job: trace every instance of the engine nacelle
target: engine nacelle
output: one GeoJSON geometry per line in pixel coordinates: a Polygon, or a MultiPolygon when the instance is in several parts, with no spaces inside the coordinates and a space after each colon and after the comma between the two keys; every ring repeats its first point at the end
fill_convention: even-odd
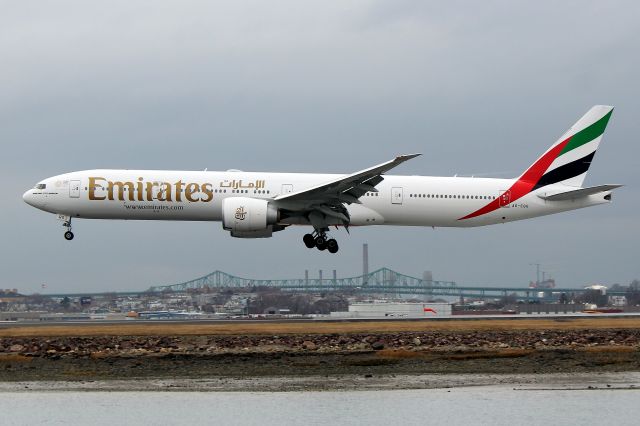
{"type": "Polygon", "coordinates": [[[272,205],[266,200],[243,197],[231,197],[223,200],[222,206],[223,220],[223,228],[231,232],[231,236],[239,238],[267,238],[272,236],[273,226],[279,221],[279,213],[277,208],[272,205]]]}

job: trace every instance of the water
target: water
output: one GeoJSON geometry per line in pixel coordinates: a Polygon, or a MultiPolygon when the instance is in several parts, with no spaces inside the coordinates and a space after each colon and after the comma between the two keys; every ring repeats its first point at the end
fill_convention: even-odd
{"type": "Polygon", "coordinates": [[[0,424],[7,425],[173,425],[179,424],[254,425],[396,425],[455,424],[508,425],[520,424],[539,425],[572,425],[599,422],[620,425],[637,425],[640,414],[640,390],[628,389],[551,390],[518,388],[511,386],[480,386],[474,387],[443,389],[379,391],[279,392],[79,392],[75,391],[49,392],[0,392],[0,424]]]}

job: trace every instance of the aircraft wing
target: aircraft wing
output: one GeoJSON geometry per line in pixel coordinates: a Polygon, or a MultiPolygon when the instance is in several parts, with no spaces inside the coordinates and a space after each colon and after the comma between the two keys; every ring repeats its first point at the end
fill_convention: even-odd
{"type": "Polygon", "coordinates": [[[383,174],[403,163],[422,154],[411,154],[409,155],[401,155],[387,162],[347,175],[335,179],[316,186],[299,191],[277,196],[274,200],[278,205],[289,210],[300,212],[304,212],[315,227],[323,227],[327,216],[340,219],[344,225],[348,227],[349,220],[348,213],[343,204],[360,203],[359,198],[367,192],[377,192],[375,186],[384,180],[383,174]]]}

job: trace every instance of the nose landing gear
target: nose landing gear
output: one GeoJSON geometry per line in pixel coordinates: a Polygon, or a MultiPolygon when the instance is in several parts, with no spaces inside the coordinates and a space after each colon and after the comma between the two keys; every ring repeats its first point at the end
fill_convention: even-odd
{"type": "Polygon", "coordinates": [[[339,248],[338,244],[336,240],[332,238],[328,239],[326,233],[327,232],[323,230],[319,231],[315,230],[313,234],[305,234],[303,238],[303,242],[307,248],[316,248],[321,251],[326,250],[333,254],[337,252],[339,248]]]}
{"type": "Polygon", "coordinates": [[[69,216],[68,215],[63,223],[63,227],[67,228],[67,230],[64,234],[64,238],[69,241],[73,239],[74,238],[74,234],[71,230],[71,217],[69,216]]]}

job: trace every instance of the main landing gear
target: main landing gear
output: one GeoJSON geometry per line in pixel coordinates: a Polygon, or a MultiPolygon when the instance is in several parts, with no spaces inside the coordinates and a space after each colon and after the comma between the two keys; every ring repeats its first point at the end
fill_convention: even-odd
{"type": "Polygon", "coordinates": [[[64,234],[64,238],[69,241],[73,239],[74,237],[74,235],[72,231],[71,230],[71,217],[67,217],[63,224],[63,227],[67,228],[67,230],[64,234]]]}
{"type": "Polygon", "coordinates": [[[316,247],[318,250],[322,251],[326,250],[333,254],[337,252],[339,248],[338,244],[336,240],[332,238],[328,239],[325,231],[316,231],[312,234],[304,234],[303,241],[307,248],[312,248],[316,247]]]}

